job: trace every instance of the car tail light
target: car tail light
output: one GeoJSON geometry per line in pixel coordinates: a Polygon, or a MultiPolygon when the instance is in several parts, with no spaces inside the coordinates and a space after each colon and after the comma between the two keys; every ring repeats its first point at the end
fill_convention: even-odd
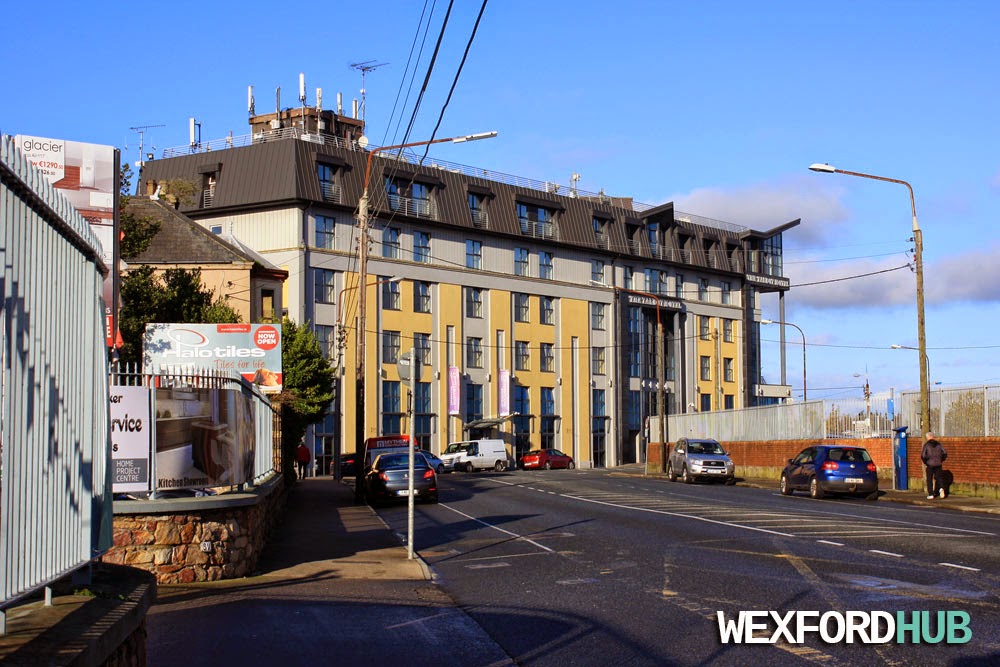
{"type": "Polygon", "coordinates": [[[384,472],[380,472],[379,474],[379,478],[383,481],[388,481],[388,475],[384,472]]]}
{"type": "Polygon", "coordinates": [[[423,479],[433,479],[435,474],[433,470],[429,469],[425,471],[423,475],[423,479]]]}
{"type": "Polygon", "coordinates": [[[875,464],[873,462],[869,462],[867,465],[867,470],[870,472],[877,472],[877,468],[875,464]]]}
{"type": "Polygon", "coordinates": [[[834,461],[827,461],[821,466],[821,470],[826,471],[835,471],[839,469],[839,464],[834,461]]]}

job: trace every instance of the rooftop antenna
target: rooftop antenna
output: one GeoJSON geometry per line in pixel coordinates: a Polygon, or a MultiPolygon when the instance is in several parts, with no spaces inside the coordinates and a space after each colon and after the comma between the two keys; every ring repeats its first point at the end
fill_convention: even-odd
{"type": "Polygon", "coordinates": [[[578,183],[582,176],[579,173],[573,172],[570,178],[571,182],[571,186],[570,197],[577,197],[577,189],[578,183]]]}
{"type": "Polygon", "coordinates": [[[154,125],[147,125],[130,127],[130,130],[137,132],[140,136],[139,149],[139,161],[134,165],[138,168],[143,167],[144,154],[143,149],[144,133],[149,130],[155,128],[161,128],[166,126],[162,124],[158,124],[154,125]]]}
{"type": "Polygon", "coordinates": [[[255,115],[255,101],[253,89],[253,85],[248,85],[248,113],[251,117],[255,115]]]}
{"type": "Polygon", "coordinates": [[[201,146],[201,123],[197,122],[194,117],[190,117],[189,122],[189,143],[193,153],[201,146]]]}
{"type": "Polygon", "coordinates": [[[374,60],[364,61],[350,64],[351,68],[361,71],[362,75],[362,86],[360,91],[361,95],[361,121],[365,122],[365,113],[366,107],[365,103],[366,95],[366,76],[368,72],[376,70],[377,68],[390,64],[388,63],[378,63],[374,60]]]}

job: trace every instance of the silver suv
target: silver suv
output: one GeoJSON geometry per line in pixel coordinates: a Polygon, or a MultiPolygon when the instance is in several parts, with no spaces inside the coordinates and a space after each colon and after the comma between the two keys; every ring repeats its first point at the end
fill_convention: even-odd
{"type": "Polygon", "coordinates": [[[670,452],[667,464],[667,473],[671,481],[676,481],[678,477],[686,483],[691,483],[697,479],[721,480],[730,485],[735,484],[735,465],[718,441],[711,439],[696,439],[680,438],[670,452]]]}

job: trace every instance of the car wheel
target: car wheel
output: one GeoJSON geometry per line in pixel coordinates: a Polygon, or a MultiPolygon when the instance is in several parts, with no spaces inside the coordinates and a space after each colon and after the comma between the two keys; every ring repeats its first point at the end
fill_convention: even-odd
{"type": "Polygon", "coordinates": [[[725,484],[728,485],[735,485],[736,481],[735,477],[730,477],[725,480],[725,484]]]}
{"type": "Polygon", "coordinates": [[[547,470],[551,470],[551,462],[547,461],[546,461],[544,465],[544,469],[547,470]]]}
{"type": "Polygon", "coordinates": [[[779,489],[781,494],[787,496],[792,495],[792,489],[789,484],[787,477],[784,473],[781,474],[779,485],[779,489]]]}
{"type": "Polygon", "coordinates": [[[809,489],[810,497],[814,499],[819,499],[823,498],[824,494],[822,490],[819,485],[817,477],[813,477],[810,481],[809,489]]]}
{"type": "Polygon", "coordinates": [[[475,471],[474,463],[470,462],[469,461],[466,465],[466,472],[471,473],[475,471]]]}
{"type": "Polygon", "coordinates": [[[570,461],[567,466],[567,469],[572,470],[575,468],[575,463],[572,461],[570,461]]]}
{"type": "Polygon", "coordinates": [[[668,461],[667,466],[666,475],[667,473],[668,478],[671,482],[675,482],[677,480],[677,476],[674,472],[672,465],[672,463],[668,461]]]}
{"type": "Polygon", "coordinates": [[[682,467],[681,476],[682,483],[689,484],[693,483],[693,477],[689,473],[686,464],[682,467]]]}
{"type": "Polygon", "coordinates": [[[497,460],[495,464],[494,468],[496,472],[501,472],[505,470],[506,466],[504,462],[497,460]]]}
{"type": "Polygon", "coordinates": [[[879,495],[878,491],[875,491],[865,496],[865,499],[869,501],[876,501],[879,499],[879,495]]]}

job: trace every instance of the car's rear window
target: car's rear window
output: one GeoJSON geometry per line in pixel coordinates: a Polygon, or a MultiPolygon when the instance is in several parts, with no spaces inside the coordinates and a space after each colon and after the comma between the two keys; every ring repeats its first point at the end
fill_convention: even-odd
{"type": "Polygon", "coordinates": [[[871,458],[869,454],[865,449],[857,448],[838,448],[834,449],[829,449],[828,458],[833,461],[854,462],[870,462],[871,458]]]}
{"type": "MultiPolygon", "coordinates": [[[[379,469],[384,469],[390,467],[408,467],[409,463],[409,457],[405,454],[397,455],[382,455],[378,463],[379,469]]],[[[421,456],[414,456],[414,468],[426,467],[426,460],[421,456]]]]}
{"type": "Polygon", "coordinates": [[[527,453],[527,455],[539,455],[543,454],[543,450],[532,450],[527,453]]]}

